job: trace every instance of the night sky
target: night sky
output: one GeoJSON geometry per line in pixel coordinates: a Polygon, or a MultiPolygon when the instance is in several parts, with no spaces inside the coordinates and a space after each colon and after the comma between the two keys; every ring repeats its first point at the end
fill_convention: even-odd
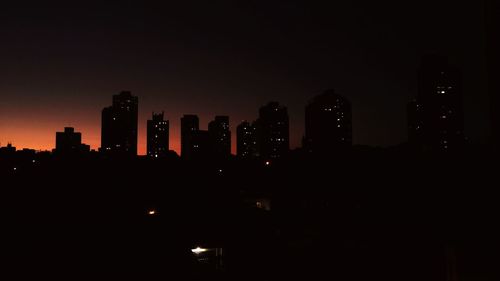
{"type": "Polygon", "coordinates": [[[111,104],[111,96],[127,89],[139,97],[139,154],[145,154],[146,121],[153,111],[164,111],[171,124],[170,136],[171,148],[179,152],[180,117],[184,114],[199,114],[202,130],[215,115],[230,115],[234,153],[236,126],[242,119],[255,120],[260,105],[275,100],[289,107],[292,148],[299,146],[304,129],[304,106],[310,98],[331,87],[352,101],[354,143],[359,144],[390,146],[406,141],[406,104],[416,93],[416,71],[422,55],[437,52],[446,55],[463,70],[466,133],[472,140],[483,142],[489,134],[488,105],[484,74],[485,70],[483,19],[481,1],[330,1],[329,5],[312,1],[250,1],[185,1],[181,4],[146,5],[144,1],[102,1],[94,6],[90,0],[81,5],[73,3],[33,6],[1,7],[0,13],[0,145],[5,146],[9,141],[19,148],[52,149],[55,145],[55,132],[71,125],[83,134],[83,141],[96,150],[100,145],[101,109],[111,104]]]}

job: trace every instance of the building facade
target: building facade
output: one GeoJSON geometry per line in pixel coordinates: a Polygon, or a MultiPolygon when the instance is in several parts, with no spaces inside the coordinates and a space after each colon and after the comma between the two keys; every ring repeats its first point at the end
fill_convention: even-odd
{"type": "Polygon", "coordinates": [[[237,128],[237,157],[244,159],[248,159],[257,158],[259,155],[258,151],[257,138],[257,129],[255,125],[250,123],[244,120],[237,128]]]}
{"type": "Polygon", "coordinates": [[[287,108],[281,105],[277,102],[271,102],[259,109],[259,117],[256,122],[258,139],[259,153],[262,158],[269,159],[277,159],[286,155],[289,151],[289,118],[287,108]]]}
{"type": "Polygon", "coordinates": [[[436,151],[447,151],[460,149],[464,144],[465,140],[464,133],[464,117],[462,97],[462,89],[461,74],[459,70],[448,62],[447,58],[434,55],[425,57],[418,72],[418,94],[413,114],[415,119],[412,123],[416,124],[415,129],[419,127],[418,138],[419,145],[423,150],[436,151]]]}
{"type": "Polygon", "coordinates": [[[104,108],[102,112],[102,117],[101,152],[112,154],[131,155],[133,156],[137,155],[138,122],[138,97],[134,96],[129,92],[124,91],[118,95],[114,95],[112,106],[104,108]]]}
{"type": "Polygon", "coordinates": [[[229,125],[229,116],[216,116],[214,120],[209,123],[208,128],[209,135],[210,139],[210,144],[213,156],[217,158],[225,159],[230,157],[231,153],[231,133],[229,125]]]}
{"type": "Polygon", "coordinates": [[[199,129],[199,119],[197,115],[184,115],[181,119],[181,157],[185,159],[189,159],[193,153],[193,147],[192,143],[193,141],[194,135],[199,129]]]}
{"type": "Polygon", "coordinates": [[[54,152],[59,155],[70,155],[88,152],[90,151],[90,147],[88,145],[82,144],[82,137],[80,132],[75,132],[74,128],[70,127],[65,127],[63,132],[56,132],[56,147],[54,152]]]}
{"type": "Polygon", "coordinates": [[[312,99],[305,109],[305,135],[303,145],[306,151],[320,154],[345,150],[352,146],[352,110],[351,103],[344,97],[335,93],[333,90],[328,90],[312,99]]]}
{"type": "Polygon", "coordinates": [[[161,158],[167,156],[169,151],[169,121],[164,119],[164,112],[158,114],[152,113],[152,119],[147,121],[147,156],[154,158],[161,158]]]}

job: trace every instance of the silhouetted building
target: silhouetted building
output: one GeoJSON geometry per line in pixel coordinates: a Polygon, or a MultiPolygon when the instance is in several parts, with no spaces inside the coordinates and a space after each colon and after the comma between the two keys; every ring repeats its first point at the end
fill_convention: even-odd
{"type": "Polygon", "coordinates": [[[189,153],[187,159],[193,160],[208,159],[212,154],[212,149],[210,143],[210,136],[208,131],[202,130],[198,130],[192,132],[188,145],[188,149],[189,153]]]}
{"type": "Polygon", "coordinates": [[[422,140],[422,108],[416,100],[412,100],[414,101],[409,102],[407,106],[407,111],[408,133],[408,137],[409,143],[413,146],[421,144],[422,140]]]}
{"type": "Polygon", "coordinates": [[[90,152],[90,146],[81,143],[82,136],[80,132],[75,132],[73,127],[65,127],[63,132],[56,132],[56,144],[55,153],[62,155],[72,155],[81,153],[90,152]]]}
{"type": "Polygon", "coordinates": [[[270,103],[260,108],[259,113],[259,118],[256,122],[258,135],[258,139],[259,153],[262,158],[273,159],[280,158],[289,152],[289,117],[286,107],[280,106],[278,102],[270,102],[270,103]]]}
{"type": "Polygon", "coordinates": [[[500,46],[500,1],[496,0],[486,0],[486,6],[487,39],[488,84],[489,91],[492,126],[492,131],[493,141],[497,149],[500,150],[500,70],[500,56],[499,52],[500,46]]]}
{"type": "Polygon", "coordinates": [[[304,147],[307,151],[315,153],[328,153],[336,151],[344,150],[352,146],[352,111],[350,102],[345,98],[337,94],[333,90],[329,90],[324,93],[313,98],[309,104],[305,107],[305,128],[304,147]]]}
{"type": "Polygon", "coordinates": [[[194,115],[184,115],[181,119],[181,158],[189,159],[192,153],[192,147],[193,149],[192,142],[193,136],[195,132],[199,131],[199,120],[198,116],[194,115]]]}
{"type": "Polygon", "coordinates": [[[411,115],[418,119],[411,122],[420,128],[418,136],[419,145],[423,150],[442,151],[456,150],[462,147],[464,143],[464,117],[462,99],[462,95],[461,74],[459,70],[450,64],[446,58],[433,55],[424,58],[418,73],[418,96],[411,115]],[[418,104],[418,115],[415,109],[418,104]]]}
{"type": "Polygon", "coordinates": [[[3,155],[11,155],[15,153],[16,153],[17,148],[11,145],[13,144],[9,143],[8,143],[6,147],[0,147],[0,154],[3,155]]]}
{"type": "Polygon", "coordinates": [[[210,138],[210,144],[212,152],[214,157],[219,158],[228,158],[231,154],[231,132],[229,129],[229,116],[216,116],[214,120],[210,122],[208,126],[208,130],[210,138]]]}
{"type": "Polygon", "coordinates": [[[258,153],[257,138],[257,127],[244,120],[237,128],[237,156],[241,158],[256,158],[260,155],[258,153]]]}
{"type": "Polygon", "coordinates": [[[132,92],[122,92],[118,95],[113,95],[113,106],[104,108],[102,112],[102,124],[101,147],[101,151],[105,153],[137,156],[138,119],[138,98],[130,93],[132,92]]]}
{"type": "Polygon", "coordinates": [[[147,156],[157,158],[162,157],[166,157],[169,152],[169,121],[164,119],[164,114],[163,112],[159,114],[152,113],[152,119],[147,121],[147,156]]]}

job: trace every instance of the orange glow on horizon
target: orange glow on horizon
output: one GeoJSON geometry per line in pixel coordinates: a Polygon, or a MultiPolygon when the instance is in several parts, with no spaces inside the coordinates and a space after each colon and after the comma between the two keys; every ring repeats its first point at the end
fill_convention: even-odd
{"type": "MultiPolygon", "coordinates": [[[[55,134],[64,130],[64,127],[47,125],[45,126],[41,126],[28,128],[13,126],[2,126],[2,134],[0,137],[0,146],[6,146],[9,142],[19,150],[26,148],[30,149],[34,149],[38,151],[52,151],[55,147],[55,134]]],[[[75,126],[75,131],[82,133],[82,142],[88,145],[90,145],[91,149],[98,150],[100,146],[100,127],[87,127],[87,128],[75,126]]],[[[180,135],[175,128],[171,128],[169,149],[174,151],[180,155],[180,135]]],[[[138,145],[138,155],[146,155],[146,132],[145,128],[139,128],[138,145]]]]}
{"type": "MultiPolygon", "coordinates": [[[[100,134],[101,136],[100,119],[97,124],[81,123],[77,124],[73,123],[65,124],[54,124],[57,122],[42,122],[39,124],[35,123],[27,124],[28,122],[11,123],[9,124],[2,123],[0,129],[0,146],[6,146],[9,142],[19,150],[25,148],[34,149],[38,151],[52,151],[55,147],[55,134],[64,130],[64,127],[74,127],[76,132],[82,133],[82,142],[88,145],[90,145],[91,149],[98,150],[100,146],[100,134]]],[[[176,124],[181,122],[174,122],[171,119],[170,124],[169,149],[174,151],[180,155],[180,126],[176,124]]],[[[138,143],[138,155],[146,155],[146,118],[139,124],[138,143]]],[[[232,129],[232,153],[236,154],[236,138],[235,134],[236,128],[232,129]]]]}
{"type": "MultiPolygon", "coordinates": [[[[41,151],[52,151],[55,147],[55,133],[64,131],[64,127],[73,127],[76,132],[82,133],[82,142],[88,145],[94,150],[99,150],[101,139],[101,109],[109,104],[109,99],[107,95],[99,105],[83,105],[76,107],[69,107],[64,103],[54,103],[49,106],[20,105],[13,102],[9,107],[2,107],[0,111],[0,147],[6,146],[9,142],[19,150],[26,148],[41,151]]],[[[180,155],[180,119],[183,114],[197,114],[200,119],[200,129],[206,130],[210,121],[217,115],[230,115],[231,143],[232,153],[236,155],[236,128],[242,120],[253,120],[257,118],[251,113],[232,113],[210,108],[194,108],[188,109],[180,106],[172,111],[165,110],[165,119],[170,121],[170,128],[169,149],[180,155]]],[[[146,121],[151,118],[151,108],[155,107],[155,112],[160,112],[163,106],[155,106],[146,104],[144,107],[150,110],[139,110],[138,143],[138,155],[146,155],[146,121]]],[[[299,146],[302,132],[291,129],[291,148],[299,146]]]]}

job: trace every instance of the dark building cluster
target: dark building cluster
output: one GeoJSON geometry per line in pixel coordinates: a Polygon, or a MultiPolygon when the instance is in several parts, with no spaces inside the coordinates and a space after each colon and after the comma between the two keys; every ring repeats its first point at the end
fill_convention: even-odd
{"type": "Polygon", "coordinates": [[[181,158],[189,160],[199,160],[211,158],[224,159],[228,159],[231,154],[231,133],[229,129],[229,116],[216,116],[214,120],[209,123],[208,130],[199,130],[199,119],[197,115],[184,115],[181,119],[181,158]]]}
{"type": "Polygon", "coordinates": [[[206,130],[201,130],[198,115],[184,115],[181,119],[181,154],[179,158],[169,150],[169,122],[164,113],[153,113],[147,124],[147,156],[137,157],[138,98],[127,91],[113,96],[113,105],[102,110],[102,145],[98,153],[82,143],[82,134],[69,127],[56,134],[56,146],[52,154],[27,149],[19,150],[11,144],[0,148],[0,177],[2,181],[2,215],[8,218],[2,221],[9,243],[1,252],[14,266],[4,266],[27,280],[48,276],[53,280],[67,280],[76,275],[82,280],[105,279],[161,280],[170,277],[176,280],[319,280],[325,279],[342,280],[498,280],[499,231],[493,223],[500,212],[497,198],[487,189],[496,178],[495,167],[488,163],[497,157],[488,152],[467,154],[462,99],[461,73],[443,57],[425,57],[418,74],[418,95],[408,106],[409,144],[384,149],[353,145],[353,107],[348,99],[330,89],[312,98],[305,107],[305,131],[302,148],[290,150],[290,122],[287,108],[275,101],[260,107],[256,121],[243,121],[236,128],[236,157],[231,156],[231,130],[228,116],[215,116],[206,130]],[[466,186],[463,192],[456,186],[466,186]]]}
{"type": "MultiPolygon", "coordinates": [[[[345,98],[329,90],[314,99],[306,108],[306,135],[304,139],[304,147],[311,153],[327,153],[349,148],[352,144],[352,115],[350,102],[345,98]]],[[[287,108],[276,102],[271,102],[259,109],[259,117],[253,122],[243,121],[237,128],[237,156],[241,159],[261,159],[270,160],[282,158],[288,154],[290,150],[289,118],[287,108]]],[[[129,92],[124,92],[113,96],[113,105],[102,110],[101,154],[114,156],[137,156],[138,97],[134,96],[129,92]]],[[[231,133],[228,116],[216,116],[208,125],[208,130],[200,130],[199,119],[198,115],[188,114],[181,117],[181,158],[188,160],[205,160],[209,159],[222,160],[231,158],[231,133]]],[[[147,120],[147,156],[153,158],[163,158],[172,154],[169,148],[169,123],[163,112],[158,114],[152,113],[152,119],[147,120]]],[[[65,128],[65,132],[56,134],[56,147],[55,152],[59,154],[72,154],[84,152],[90,150],[88,146],[81,143],[81,133],[75,133],[73,128],[65,128]]]]}
{"type": "MultiPolygon", "coordinates": [[[[446,57],[430,55],[423,58],[418,74],[418,92],[416,98],[407,104],[408,138],[408,147],[415,152],[455,152],[463,150],[466,145],[466,138],[464,134],[464,114],[462,96],[462,79],[460,70],[451,64],[446,57]]],[[[309,155],[324,156],[348,152],[353,145],[352,106],[348,99],[332,90],[328,90],[312,98],[305,107],[305,133],[303,137],[301,151],[309,155]]],[[[290,153],[290,127],[287,107],[275,102],[270,102],[259,109],[257,118],[254,122],[244,121],[236,127],[236,156],[240,159],[260,159],[266,161],[281,159],[290,153]]],[[[99,150],[103,155],[128,157],[137,156],[138,122],[139,99],[130,92],[125,91],[112,97],[112,105],[102,110],[101,144],[99,150]]],[[[216,116],[208,125],[208,130],[201,130],[198,115],[186,114],[181,119],[181,158],[187,160],[222,160],[231,158],[231,133],[228,116],[216,116]]],[[[147,156],[151,158],[164,158],[174,154],[169,147],[169,122],[163,113],[152,113],[152,119],[147,121],[147,156]]],[[[56,133],[56,147],[53,151],[59,155],[75,155],[89,152],[89,146],[81,143],[81,134],[68,127],[65,131],[56,133]]]]}

